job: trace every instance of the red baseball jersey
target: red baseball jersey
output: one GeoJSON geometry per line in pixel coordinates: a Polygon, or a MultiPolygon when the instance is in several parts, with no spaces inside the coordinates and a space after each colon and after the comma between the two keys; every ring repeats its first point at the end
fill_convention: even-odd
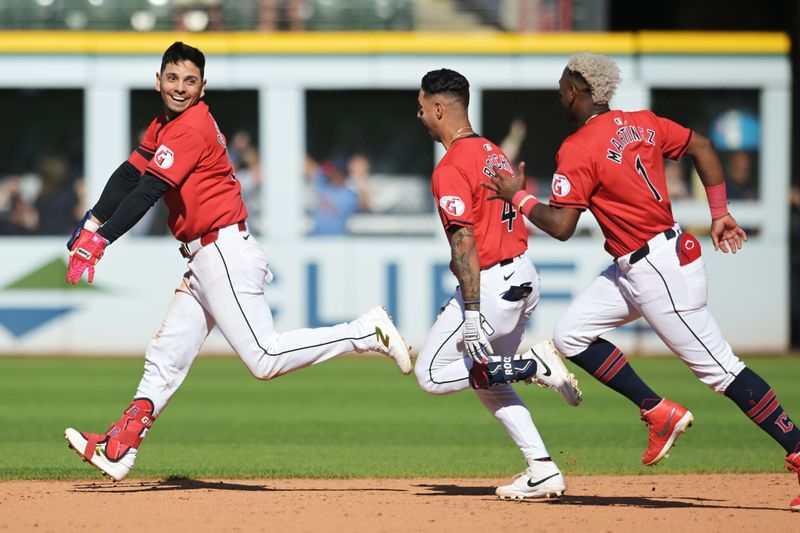
{"type": "Polygon", "coordinates": [[[472,227],[478,251],[480,268],[485,268],[506,259],[515,257],[527,251],[527,231],[522,217],[517,217],[517,210],[509,204],[498,200],[486,201],[491,192],[479,185],[483,181],[488,182],[491,174],[490,163],[511,173],[511,166],[505,154],[495,145],[486,139],[476,135],[459,139],[453,143],[434,171],[431,184],[431,189],[438,206],[438,211],[445,231],[449,233],[455,226],[472,227]]]}
{"type": "Polygon", "coordinates": [[[649,111],[628,112],[613,110],[595,117],[562,143],[557,156],[557,169],[553,177],[550,205],[592,211],[606,237],[605,248],[615,258],[641,248],[650,238],[674,225],[664,170],[664,158],[679,159],[685,154],[693,135],[692,131],[670,120],[660,117],[649,111]]]}
{"type": "Polygon", "coordinates": [[[168,224],[174,236],[181,241],[191,241],[214,229],[231,225],[246,219],[247,211],[242,198],[240,184],[235,178],[233,168],[227,153],[225,137],[220,131],[206,104],[202,101],[170,121],[162,114],[150,124],[141,143],[127,160],[141,172],[149,172],[171,185],[163,198],[169,210],[168,224]]]}

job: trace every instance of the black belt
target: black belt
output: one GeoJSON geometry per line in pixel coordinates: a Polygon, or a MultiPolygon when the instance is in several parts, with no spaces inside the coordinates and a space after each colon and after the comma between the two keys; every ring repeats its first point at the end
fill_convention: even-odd
{"type": "MultiPolygon", "coordinates": [[[[629,264],[633,265],[648,255],[650,251],[649,243],[645,243],[645,245],[631,254],[629,260],[629,264]]],[[[676,232],[673,228],[669,228],[662,233],[668,241],[676,236],[676,232]]]]}
{"type": "Polygon", "coordinates": [[[516,259],[521,256],[515,256],[515,257],[507,259],[491,264],[486,267],[485,267],[480,270],[487,270],[494,267],[498,265],[502,266],[506,266],[514,262],[515,258],[516,259]]]}

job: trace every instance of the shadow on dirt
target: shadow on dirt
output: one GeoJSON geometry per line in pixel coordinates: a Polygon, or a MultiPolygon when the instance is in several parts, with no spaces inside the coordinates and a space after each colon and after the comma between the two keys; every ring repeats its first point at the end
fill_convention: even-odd
{"type": "MultiPolygon", "coordinates": [[[[683,497],[679,496],[661,497],[626,496],[566,495],[560,498],[517,500],[510,503],[525,504],[552,505],[556,506],[571,505],[607,507],[630,507],[646,509],[667,509],[674,508],[750,510],[759,511],[790,511],[784,508],[731,505],[726,500],[697,497],[683,497]]],[[[423,497],[438,496],[488,496],[495,498],[494,487],[485,487],[427,484],[414,485],[422,490],[414,495],[423,497]]]]}
{"type": "Polygon", "coordinates": [[[256,492],[262,491],[275,492],[408,492],[403,489],[375,488],[324,488],[325,480],[320,480],[320,488],[286,488],[274,487],[258,484],[248,484],[225,481],[208,481],[177,477],[161,480],[125,481],[121,482],[101,481],[75,484],[71,492],[87,493],[130,493],[201,490],[208,491],[233,491],[256,492]]]}

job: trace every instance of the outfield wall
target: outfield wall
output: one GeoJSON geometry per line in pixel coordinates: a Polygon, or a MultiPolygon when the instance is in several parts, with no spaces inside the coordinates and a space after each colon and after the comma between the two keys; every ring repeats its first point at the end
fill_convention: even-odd
{"type": "MultiPolygon", "coordinates": [[[[204,48],[209,55],[206,76],[214,87],[257,89],[259,96],[259,133],[265,193],[261,198],[261,241],[277,277],[266,293],[280,330],[329,324],[352,318],[376,303],[387,303],[409,341],[417,347],[456,282],[448,270],[449,249],[433,212],[421,220],[430,230],[430,237],[353,237],[329,239],[307,237],[298,221],[304,217],[302,159],[305,152],[305,91],[309,89],[417,88],[422,73],[445,65],[463,72],[471,81],[473,96],[486,89],[554,88],[570,53],[587,49],[612,54],[620,64],[624,80],[612,107],[647,108],[654,88],[749,88],[758,90],[761,122],[760,197],[756,202],[731,206],[742,226],[759,227],[759,232],[736,257],[712,253],[710,243],[702,238],[710,281],[710,301],[718,322],[735,349],[745,351],[780,351],[788,343],[788,221],[790,73],[785,36],[667,36],[660,34],[624,34],[609,36],[428,36],[317,36],[272,39],[261,36],[115,36],[66,34],[60,42],[49,34],[39,40],[0,35],[0,88],[81,88],[85,90],[85,167],[88,197],[96,199],[109,173],[129,154],[130,90],[151,88],[161,49],[181,37],[204,48]]],[[[98,267],[95,286],[71,288],[62,283],[65,260],[64,239],[0,237],[0,288],[0,354],[140,354],[158,325],[186,265],[170,238],[124,238],[110,248],[98,267]]],[[[586,236],[563,243],[538,235],[532,238],[530,255],[541,271],[543,295],[525,343],[547,336],[566,305],[610,260],[597,237],[586,236]]],[[[659,353],[666,349],[648,328],[636,323],[612,336],[630,353],[659,353]]],[[[708,208],[700,201],[675,205],[676,219],[687,227],[708,226],[708,208]]],[[[230,353],[223,338],[214,331],[203,349],[207,352],[230,353]]],[[[480,98],[473,98],[471,121],[481,123],[480,98]]],[[[581,227],[593,228],[589,215],[582,216],[581,227]]]]}

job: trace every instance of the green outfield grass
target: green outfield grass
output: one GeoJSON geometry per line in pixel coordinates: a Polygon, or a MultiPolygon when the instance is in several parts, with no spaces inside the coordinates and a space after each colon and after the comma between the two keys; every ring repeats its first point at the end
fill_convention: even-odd
{"type": "MultiPolygon", "coordinates": [[[[143,443],[133,477],[249,478],[272,477],[506,477],[526,467],[516,447],[470,391],[436,398],[419,391],[413,376],[401,376],[390,361],[375,357],[346,357],[266,382],[255,381],[237,358],[199,358],[186,381],[143,443]]],[[[780,472],[784,452],[729,401],[703,386],[676,357],[633,360],[634,366],[657,391],[691,408],[696,422],[661,466],[645,469],[639,460],[648,435],[635,406],[573,367],[584,391],[584,402],[579,408],[568,407],[557,393],[534,386],[518,386],[551,452],[567,474],[713,472],[780,472]]],[[[141,359],[90,359],[0,358],[0,479],[67,479],[100,477],[67,448],[62,429],[70,425],[85,431],[104,432],[129,403],[142,372],[141,359]]],[[[748,359],[748,363],[773,386],[786,409],[800,421],[800,357],[748,359]]]]}

